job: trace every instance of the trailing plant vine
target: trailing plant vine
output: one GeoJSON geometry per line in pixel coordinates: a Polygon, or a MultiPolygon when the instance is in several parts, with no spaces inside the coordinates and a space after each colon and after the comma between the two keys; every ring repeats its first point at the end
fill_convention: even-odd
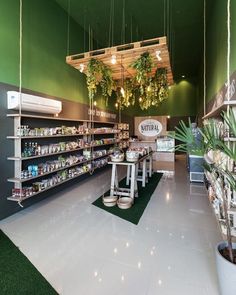
{"type": "Polygon", "coordinates": [[[114,88],[114,82],[112,78],[112,72],[110,68],[101,61],[93,58],[91,59],[90,59],[87,66],[86,79],[89,97],[90,100],[92,100],[97,92],[97,87],[100,85],[102,92],[102,94],[106,99],[112,95],[112,92],[114,88]]]}
{"type": "Polygon", "coordinates": [[[108,101],[108,97],[111,97],[113,90],[116,89],[117,101],[121,107],[128,107],[135,104],[136,100],[138,102],[142,110],[147,109],[152,106],[157,107],[162,101],[168,97],[168,89],[167,72],[165,68],[161,68],[157,69],[155,75],[152,77],[154,63],[152,57],[149,52],[145,52],[129,66],[135,70],[135,76],[132,78],[125,79],[122,86],[115,86],[115,83],[112,77],[112,71],[110,67],[106,65],[101,61],[93,58],[88,61],[87,68],[86,77],[89,99],[92,100],[96,94],[98,86],[100,86],[102,94],[106,99],[106,104],[108,101]]]}

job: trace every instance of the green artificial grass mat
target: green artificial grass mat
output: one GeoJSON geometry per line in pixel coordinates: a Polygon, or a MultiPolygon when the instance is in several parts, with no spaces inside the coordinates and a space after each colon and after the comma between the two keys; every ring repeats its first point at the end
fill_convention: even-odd
{"type": "MultiPolygon", "coordinates": [[[[163,174],[161,173],[154,173],[151,178],[148,179],[148,182],[145,187],[142,187],[142,183],[138,181],[138,198],[135,198],[135,201],[132,207],[128,209],[121,209],[117,206],[111,207],[107,207],[103,205],[102,198],[103,196],[100,197],[95,201],[92,204],[108,212],[137,225],[150,199],[163,174]]],[[[126,183],[126,177],[119,182],[119,186],[122,187],[127,187],[125,183],[126,183]]],[[[105,195],[109,195],[110,191],[106,191],[105,195]]]]}
{"type": "Polygon", "coordinates": [[[12,242],[0,229],[0,295],[39,295],[58,294],[53,288],[46,280],[26,257],[12,242]]]}

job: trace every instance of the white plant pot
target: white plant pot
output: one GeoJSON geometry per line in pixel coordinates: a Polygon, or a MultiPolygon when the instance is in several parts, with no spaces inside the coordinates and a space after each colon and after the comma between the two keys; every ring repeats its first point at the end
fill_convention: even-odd
{"type": "MultiPolygon", "coordinates": [[[[227,246],[227,242],[224,242],[224,241],[219,243],[216,247],[215,251],[216,255],[216,260],[217,272],[219,281],[220,289],[220,294],[223,295],[235,295],[236,293],[236,264],[234,264],[230,262],[221,255],[219,251],[227,246]]],[[[236,243],[233,243],[233,248],[236,249],[236,243]]]]}

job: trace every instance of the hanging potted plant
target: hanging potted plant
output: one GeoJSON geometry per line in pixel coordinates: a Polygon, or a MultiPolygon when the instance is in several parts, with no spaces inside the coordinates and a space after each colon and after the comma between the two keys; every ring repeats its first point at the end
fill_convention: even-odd
{"type": "Polygon", "coordinates": [[[161,102],[166,99],[168,98],[168,87],[167,74],[167,70],[164,68],[158,68],[154,77],[154,82],[156,90],[158,96],[159,102],[161,102]]]}
{"type": "Polygon", "coordinates": [[[133,83],[132,79],[126,78],[122,84],[123,85],[118,85],[116,88],[117,101],[119,101],[121,108],[128,107],[131,105],[133,106],[135,103],[135,86],[133,83]]]}
{"type": "Polygon", "coordinates": [[[137,71],[133,79],[133,85],[137,84],[137,85],[139,92],[138,96],[143,98],[140,105],[141,106],[145,108],[148,108],[149,103],[149,99],[145,97],[145,88],[148,87],[149,77],[153,67],[153,61],[151,56],[149,52],[144,52],[144,53],[140,55],[140,57],[133,62],[130,66],[137,71]]]}
{"type": "Polygon", "coordinates": [[[102,94],[105,98],[106,100],[106,106],[108,103],[108,97],[111,97],[112,93],[112,92],[114,89],[114,82],[112,76],[112,71],[107,65],[103,64],[102,63],[101,72],[102,77],[100,83],[102,94]]]}
{"type": "Polygon", "coordinates": [[[153,61],[151,56],[149,52],[145,52],[136,60],[131,64],[131,67],[136,70],[136,73],[133,80],[133,85],[137,86],[138,92],[138,98],[140,107],[142,110],[147,109],[152,106],[158,106],[162,101],[168,97],[168,88],[167,73],[165,68],[161,68],[156,70],[154,77],[151,77],[151,73],[153,68],[153,61]]]}
{"type": "Polygon", "coordinates": [[[102,91],[102,95],[106,98],[106,102],[109,96],[110,97],[114,88],[114,82],[112,78],[112,72],[110,68],[101,61],[93,58],[91,59],[90,59],[87,66],[86,77],[89,99],[92,100],[97,92],[98,85],[99,86],[100,86],[102,91]]]}
{"type": "MultiPolygon", "coordinates": [[[[226,240],[219,243],[216,247],[216,261],[217,269],[221,292],[222,295],[236,295],[236,243],[232,243],[232,234],[231,232],[233,227],[229,212],[232,206],[236,203],[232,203],[231,192],[236,191],[236,181],[235,174],[232,168],[232,162],[236,163],[236,148],[234,142],[226,142],[222,136],[223,133],[224,135],[223,124],[218,124],[214,119],[210,119],[204,122],[204,126],[200,132],[202,136],[202,139],[199,143],[192,132],[190,121],[188,127],[182,120],[179,127],[176,128],[176,134],[171,136],[182,142],[176,146],[176,150],[183,151],[191,154],[204,156],[205,161],[204,166],[206,177],[214,193],[214,199],[215,211],[219,218],[219,221],[223,229],[225,229],[226,240]],[[216,152],[221,153],[221,160],[217,161],[213,154],[216,152]]],[[[231,135],[236,139],[236,121],[234,113],[232,109],[231,108],[228,113],[223,111],[222,117],[231,135]]]]}
{"type": "Polygon", "coordinates": [[[101,79],[101,62],[98,60],[92,58],[92,59],[89,60],[87,67],[86,75],[86,79],[88,91],[89,99],[92,100],[97,92],[97,86],[98,86],[101,79]]]}

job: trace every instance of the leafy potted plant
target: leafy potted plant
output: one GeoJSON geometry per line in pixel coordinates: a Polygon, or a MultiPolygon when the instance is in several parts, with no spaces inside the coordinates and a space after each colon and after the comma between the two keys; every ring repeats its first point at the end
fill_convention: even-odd
{"type": "Polygon", "coordinates": [[[165,68],[157,68],[154,76],[152,76],[152,72],[154,64],[152,57],[149,52],[145,52],[130,65],[136,71],[135,75],[133,79],[133,87],[138,89],[138,98],[139,104],[142,110],[147,109],[152,106],[158,106],[162,101],[168,97],[168,88],[167,73],[165,68]]]}
{"type": "Polygon", "coordinates": [[[112,78],[112,72],[110,68],[101,61],[93,58],[91,59],[90,59],[87,66],[86,77],[88,91],[89,95],[89,99],[92,100],[97,92],[97,87],[100,85],[102,91],[102,95],[106,98],[106,101],[112,94],[112,93],[114,86],[114,82],[112,78]]]}
{"type": "Polygon", "coordinates": [[[220,224],[225,230],[226,240],[219,243],[216,247],[216,261],[217,269],[221,292],[222,295],[236,295],[236,243],[232,242],[232,221],[229,214],[229,209],[236,210],[236,205],[232,203],[232,192],[236,190],[236,181],[235,174],[232,163],[236,163],[236,149],[235,142],[230,142],[229,137],[236,138],[236,119],[233,111],[231,108],[226,112],[221,113],[224,123],[211,119],[204,121],[204,125],[200,132],[202,136],[202,140],[199,142],[194,135],[192,130],[190,120],[188,127],[182,120],[180,123],[180,127],[176,127],[176,132],[173,137],[182,142],[176,146],[176,150],[183,151],[190,154],[203,156],[205,160],[204,167],[206,177],[213,191],[213,202],[215,207],[215,211],[218,215],[220,224]],[[216,158],[215,154],[219,155],[216,158]]]}

